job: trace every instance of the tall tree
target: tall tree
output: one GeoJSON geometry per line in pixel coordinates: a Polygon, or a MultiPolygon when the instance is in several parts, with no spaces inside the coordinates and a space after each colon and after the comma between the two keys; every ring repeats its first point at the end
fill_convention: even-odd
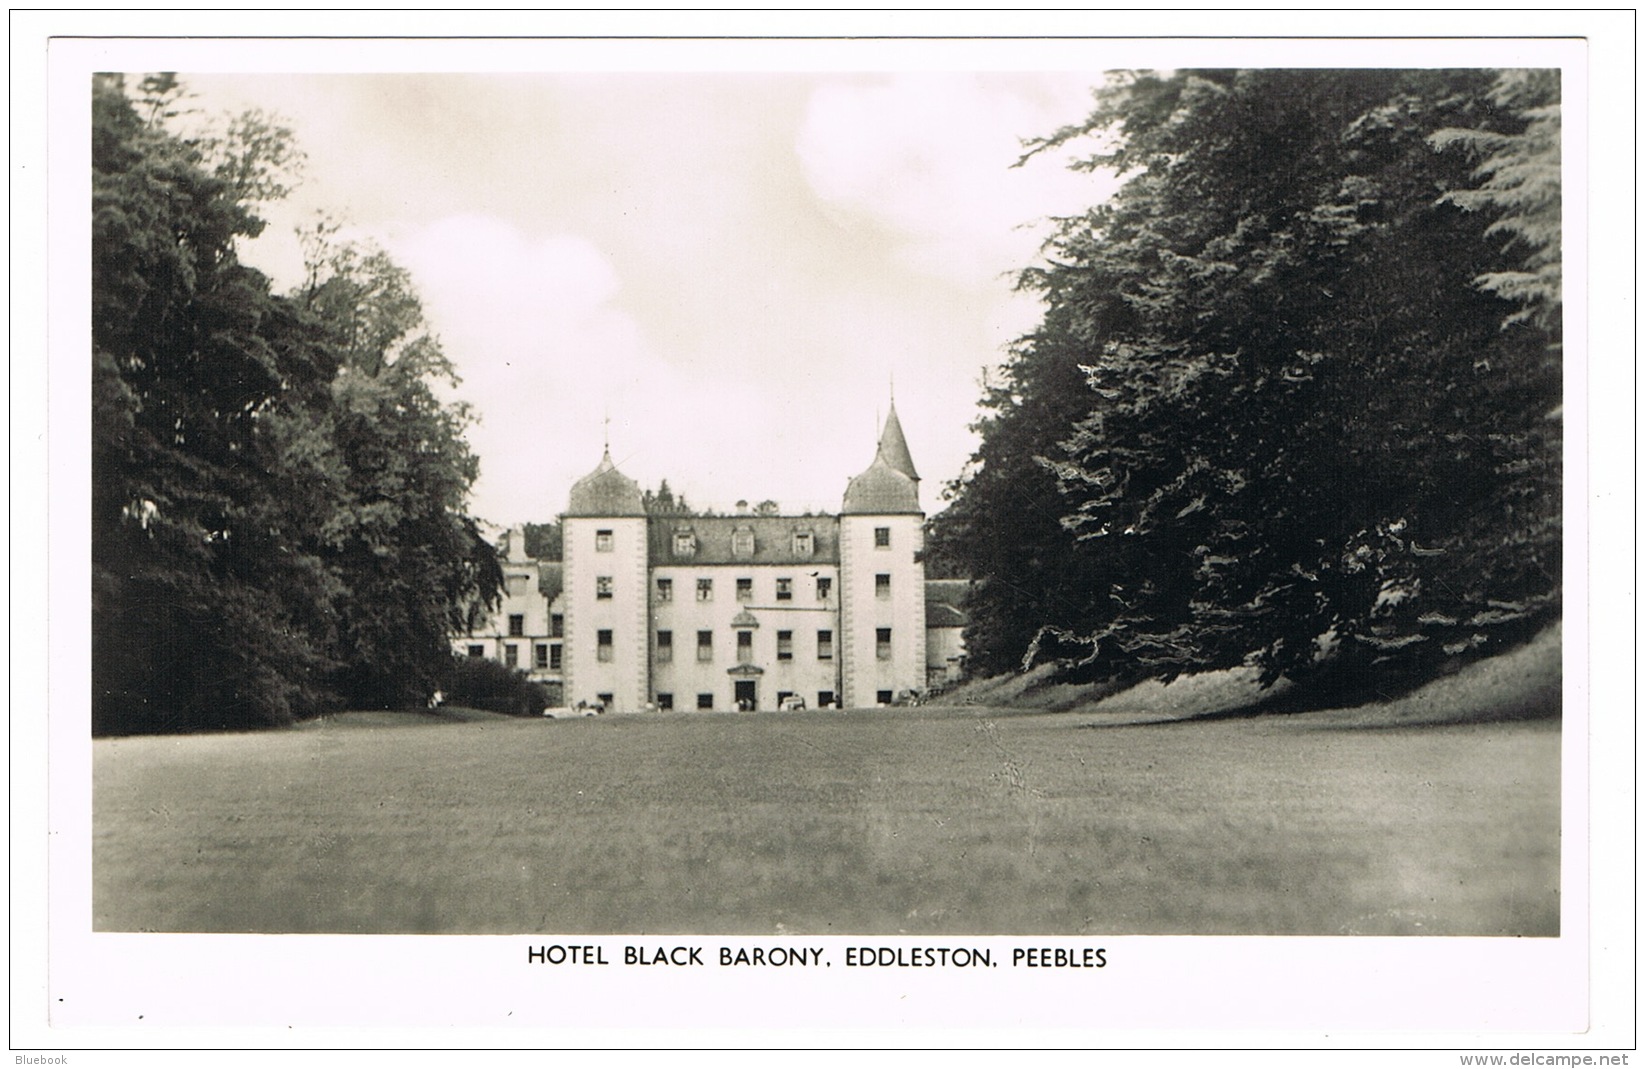
{"type": "Polygon", "coordinates": [[[314,339],[314,325],[269,293],[266,279],[236,261],[233,241],[262,229],[222,179],[203,168],[198,150],[164,131],[174,87],[154,78],[144,82],[147,118],[138,112],[118,76],[99,76],[93,84],[93,504],[93,717],[97,730],[156,730],[281,722],[318,711],[328,700],[328,604],[337,588],[315,555],[290,540],[282,523],[293,462],[263,430],[319,396],[334,367],[314,339]]]}
{"type": "Polygon", "coordinates": [[[1072,627],[1095,612],[1113,579],[1104,577],[1115,562],[1071,537],[1062,522],[1066,509],[1056,475],[1040,458],[1058,453],[1058,442],[1089,409],[1083,348],[1069,344],[1056,312],[1033,334],[1019,342],[1005,368],[984,373],[981,417],[972,425],[982,441],[962,477],[944,491],[951,503],[931,520],[926,554],[928,573],[971,578],[966,653],[971,672],[993,674],[1018,669],[1037,634],[1049,623],[1072,627]]]}
{"type": "Polygon", "coordinates": [[[476,465],[462,438],[467,412],[438,399],[431,384],[451,371],[421,323],[407,277],[377,255],[356,256],[295,299],[273,295],[265,277],[237,262],[234,242],[262,230],[250,202],[278,194],[292,153],[284,129],[260,116],[233,127],[228,139],[190,142],[167,131],[182,89],[165,75],[144,79],[136,103],[119,76],[99,76],[93,84],[93,727],[100,732],[208,729],[284,723],[332,708],[341,700],[378,706],[420,702],[450,657],[445,637],[465,606],[494,597],[501,581],[495,558],[462,508],[476,465]]]}
{"type": "Polygon", "coordinates": [[[1507,236],[1511,247],[1524,250],[1523,262],[1510,269],[1482,274],[1476,283],[1523,306],[1504,326],[1529,318],[1551,336],[1550,344],[1559,346],[1559,313],[1562,306],[1561,141],[1560,83],[1558,70],[1511,70],[1500,73],[1490,95],[1494,107],[1524,120],[1522,129],[1444,128],[1429,137],[1430,143],[1442,149],[1458,145],[1479,161],[1473,172],[1480,184],[1475,188],[1450,190],[1445,199],[1466,209],[1484,211],[1493,217],[1486,234],[1507,236]]]}
{"type": "MultiPolygon", "coordinates": [[[[1059,224],[1044,265],[1023,276],[1046,299],[1046,320],[1009,367],[1009,404],[985,397],[985,406],[1015,414],[1037,410],[1054,424],[1033,433],[1057,442],[1030,454],[1056,477],[1066,567],[1047,584],[1016,568],[1013,604],[1030,604],[1060,581],[1076,589],[1038,619],[1002,617],[985,596],[973,604],[974,639],[1009,643],[1002,654],[1071,656],[1092,673],[1159,676],[1257,661],[1267,679],[1336,670],[1350,677],[1486,648],[1558,608],[1557,436],[1544,417],[1558,405],[1558,362],[1525,354],[1548,352],[1548,336],[1500,329],[1514,310],[1488,281],[1515,267],[1485,212],[1470,212],[1445,192],[1469,190],[1476,178],[1463,154],[1435,152],[1428,137],[1446,129],[1524,132],[1528,119],[1495,106],[1488,72],[1186,71],[1126,76],[1105,89],[1092,116],[1033,147],[1095,139],[1101,148],[1082,163],[1130,176],[1112,202],[1059,224]],[[1089,388],[1071,421],[1038,395],[1035,376],[1068,364],[1081,368],[1089,388]]],[[[984,447],[958,492],[961,517],[1021,516],[986,472],[1010,448],[1002,421],[984,427],[984,447]]],[[[986,565],[999,549],[956,525],[949,551],[986,565]]]]}
{"type": "Polygon", "coordinates": [[[309,281],[298,299],[323,325],[340,358],[325,429],[347,474],[325,529],[329,560],[345,589],[338,601],[341,694],[352,707],[400,707],[421,702],[445,674],[450,634],[466,626],[468,609],[493,599],[503,580],[495,553],[465,509],[467,493],[478,473],[478,462],[463,436],[473,417],[465,405],[440,400],[435,390],[458,383],[456,372],[427,328],[409,274],[377,248],[321,242],[310,246],[309,281]]]}

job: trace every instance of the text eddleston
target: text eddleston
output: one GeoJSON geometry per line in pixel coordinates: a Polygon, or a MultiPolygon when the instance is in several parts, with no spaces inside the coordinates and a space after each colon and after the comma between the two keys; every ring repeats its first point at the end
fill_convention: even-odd
{"type": "Polygon", "coordinates": [[[914,947],[847,947],[845,962],[847,967],[947,967],[993,967],[990,950],[984,948],[914,947]]]}

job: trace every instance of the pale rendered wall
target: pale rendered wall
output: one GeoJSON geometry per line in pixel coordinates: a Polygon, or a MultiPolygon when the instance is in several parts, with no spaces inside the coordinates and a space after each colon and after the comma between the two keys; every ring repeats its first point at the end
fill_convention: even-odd
{"type": "Polygon", "coordinates": [[[733,709],[734,679],[727,671],[738,661],[734,618],[746,610],[756,618],[751,661],[765,670],[755,680],[760,709],[775,709],[779,692],[797,692],[812,707],[820,691],[840,692],[841,641],[838,614],[840,583],[836,566],[812,564],[756,565],[701,565],[676,564],[651,569],[651,650],[655,657],[657,631],[673,632],[673,653],[671,662],[652,661],[652,694],[672,693],[675,711],[695,711],[698,693],[712,693],[716,710],[733,709]],[[834,632],[834,654],[832,660],[818,661],[816,633],[821,628],[834,632]],[[697,631],[706,629],[713,634],[713,660],[705,663],[697,661],[697,631]],[[793,630],[793,659],[777,660],[777,631],[793,630]],[[776,601],[777,578],[793,579],[793,600],[785,602],[776,601]],[[736,600],[736,579],[752,578],[753,595],[746,603],[736,600]],[[834,591],[826,602],[816,599],[816,577],[830,577],[834,591]],[[670,602],[657,600],[657,579],[672,579],[675,594],[670,602]],[[710,601],[697,600],[697,579],[712,578],[714,595],[710,601]]]}
{"type": "Polygon", "coordinates": [[[892,691],[892,695],[924,689],[926,656],[924,569],[917,557],[923,548],[923,517],[915,514],[886,516],[848,515],[840,517],[842,616],[846,658],[843,675],[844,702],[850,706],[873,706],[880,691],[892,691]],[[883,661],[877,653],[877,628],[891,627],[891,658],[883,661]],[[889,598],[877,597],[875,575],[883,573],[891,576],[889,598]],[[876,547],[874,533],[876,527],[890,527],[890,546],[876,547]]]}
{"type": "Polygon", "coordinates": [[[565,622],[565,703],[594,702],[602,692],[613,695],[612,711],[642,710],[648,700],[648,596],[646,570],[646,520],[638,517],[610,518],[568,516],[563,519],[563,558],[565,622]],[[613,632],[611,661],[598,660],[597,636],[603,628],[613,632]],[[612,549],[608,552],[596,549],[597,533],[604,530],[612,531],[612,549]],[[612,596],[608,599],[598,598],[598,578],[610,578],[612,596]]]}

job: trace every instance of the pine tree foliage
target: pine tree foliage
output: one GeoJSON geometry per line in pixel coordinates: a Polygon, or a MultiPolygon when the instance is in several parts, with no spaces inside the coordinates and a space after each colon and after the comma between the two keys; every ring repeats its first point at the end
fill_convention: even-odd
{"type": "Polygon", "coordinates": [[[1547,160],[1547,96],[1513,94],[1489,72],[1187,71],[1119,76],[1100,93],[1091,118],[1028,147],[1092,144],[1079,167],[1113,169],[1128,179],[1111,201],[1058,223],[1042,262],[1021,277],[1045,301],[1045,316],[983,398],[982,444],[932,533],[935,550],[977,576],[967,650],[985,669],[1054,657],[1089,675],[1135,678],[1257,663],[1265,676],[1359,684],[1491,648],[1558,610],[1559,546],[1558,340],[1546,315],[1517,314],[1557,299],[1558,241],[1538,214],[1547,197],[1471,196],[1513,178],[1511,163],[1438,148],[1456,140],[1547,160]],[[1530,272],[1553,288],[1534,298],[1501,278],[1530,272]]]}
{"type": "Polygon", "coordinates": [[[1508,325],[1530,318],[1545,330],[1556,331],[1562,302],[1561,247],[1561,120],[1558,70],[1515,71],[1502,72],[1490,96],[1495,107],[1525,119],[1520,131],[1447,128],[1430,136],[1429,142],[1440,148],[1459,146],[1480,162],[1474,170],[1478,188],[1448,191],[1444,198],[1462,207],[1495,215],[1486,232],[1506,236],[1526,253],[1520,269],[1482,274],[1476,283],[1524,306],[1508,319],[1508,325]]]}

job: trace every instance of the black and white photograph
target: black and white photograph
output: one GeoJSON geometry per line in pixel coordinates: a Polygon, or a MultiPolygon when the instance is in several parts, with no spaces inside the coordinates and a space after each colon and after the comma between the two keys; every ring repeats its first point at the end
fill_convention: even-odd
{"type": "Polygon", "coordinates": [[[1590,390],[1632,374],[1590,356],[1588,150],[1587,55],[1574,40],[1285,41],[694,39],[639,40],[74,40],[53,55],[54,215],[77,213],[53,270],[52,403],[80,456],[51,470],[52,601],[52,964],[46,1027],[162,1028],[181,1047],[191,1026],[658,1028],[1335,1029],[1557,1034],[1547,1050],[1584,1045],[1595,895],[1592,772],[1595,723],[1632,710],[1590,707],[1594,586],[1624,581],[1589,564],[1590,390]],[[247,962],[271,996],[238,1005],[210,977],[247,962]],[[405,988],[359,997],[367,976],[405,988]]]}

